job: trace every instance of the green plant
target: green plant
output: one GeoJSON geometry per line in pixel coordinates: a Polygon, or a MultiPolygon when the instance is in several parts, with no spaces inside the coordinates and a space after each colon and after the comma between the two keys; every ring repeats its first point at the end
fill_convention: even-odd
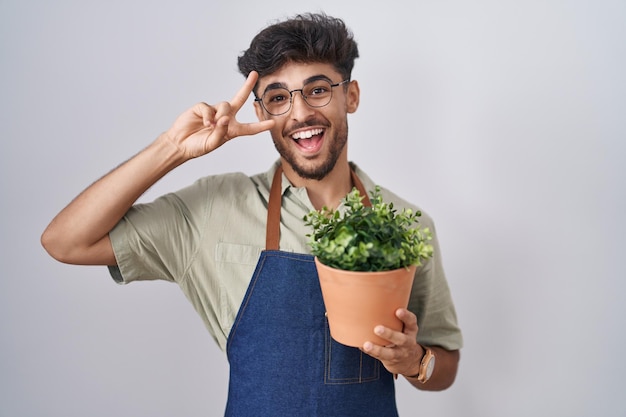
{"type": "Polygon", "coordinates": [[[313,253],[323,264],[335,268],[354,271],[380,271],[391,270],[412,265],[421,265],[422,261],[432,257],[433,247],[428,242],[433,238],[428,228],[421,229],[416,223],[422,212],[405,209],[398,212],[391,203],[385,203],[382,198],[380,186],[370,193],[371,208],[362,203],[363,197],[355,187],[343,200],[346,209],[344,213],[324,207],[319,211],[312,211],[304,217],[306,225],[312,227],[313,232],[307,235],[313,253]]]}

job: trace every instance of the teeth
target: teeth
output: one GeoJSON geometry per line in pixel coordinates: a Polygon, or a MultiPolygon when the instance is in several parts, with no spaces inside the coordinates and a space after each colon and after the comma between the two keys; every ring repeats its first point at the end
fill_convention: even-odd
{"type": "Polygon", "coordinates": [[[323,131],[323,129],[311,129],[313,130],[302,131],[295,133],[292,137],[294,140],[305,139],[311,138],[312,136],[321,134],[323,131]]]}

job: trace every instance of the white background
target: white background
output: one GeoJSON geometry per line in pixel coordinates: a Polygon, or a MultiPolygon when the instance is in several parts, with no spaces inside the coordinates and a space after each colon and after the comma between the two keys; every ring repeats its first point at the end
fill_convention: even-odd
{"type": "MultiPolygon", "coordinates": [[[[71,266],[54,262],[41,248],[38,238],[50,219],[82,189],[151,142],[178,114],[197,101],[215,102],[230,99],[244,80],[236,69],[236,57],[268,22],[300,12],[323,10],[344,19],[355,33],[361,52],[352,77],[361,83],[361,109],[350,117],[350,156],[378,182],[423,207],[437,222],[446,269],[466,341],[457,383],[444,393],[421,393],[398,380],[398,403],[403,416],[625,416],[625,274],[617,270],[625,251],[626,3],[619,0],[509,0],[376,2],[300,1],[227,2],[203,1],[4,1],[0,1],[0,227],[2,276],[0,280],[0,416],[222,416],[227,386],[227,362],[178,288],[165,282],[116,286],[104,268],[71,266]]],[[[145,199],[185,186],[200,176],[231,171],[264,172],[277,157],[268,133],[231,142],[217,152],[179,168],[154,187],[145,199]]],[[[250,104],[239,117],[254,121],[250,104]]],[[[262,343],[281,345],[270,333],[262,343]]]]}

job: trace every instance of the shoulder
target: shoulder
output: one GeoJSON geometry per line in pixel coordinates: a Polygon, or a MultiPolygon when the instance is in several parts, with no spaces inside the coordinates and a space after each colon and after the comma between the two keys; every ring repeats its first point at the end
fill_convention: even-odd
{"type": "Polygon", "coordinates": [[[258,199],[259,195],[269,194],[269,184],[267,180],[268,173],[263,173],[250,176],[250,175],[240,172],[233,172],[207,176],[200,178],[190,185],[173,193],[176,196],[187,203],[197,202],[198,199],[205,200],[207,197],[212,200],[218,198],[223,201],[238,200],[253,198],[258,199]]]}
{"type": "Polygon", "coordinates": [[[240,190],[244,190],[254,186],[254,183],[251,177],[241,172],[234,172],[232,173],[227,173],[202,177],[187,187],[177,192],[179,193],[189,191],[195,191],[199,190],[212,191],[216,190],[231,192],[237,194],[240,190]]]}

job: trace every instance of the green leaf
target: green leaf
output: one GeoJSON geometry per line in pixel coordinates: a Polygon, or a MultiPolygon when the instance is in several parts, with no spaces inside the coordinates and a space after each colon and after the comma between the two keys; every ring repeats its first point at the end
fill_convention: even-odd
{"type": "Polygon", "coordinates": [[[422,230],[417,223],[421,213],[406,209],[399,211],[395,209],[392,203],[385,203],[382,198],[380,186],[376,186],[374,190],[370,192],[372,207],[367,207],[362,203],[363,197],[355,187],[343,200],[346,210],[342,213],[324,207],[319,211],[312,211],[304,217],[305,225],[312,227],[312,233],[307,234],[312,252],[322,263],[335,268],[358,271],[383,271],[420,264],[433,256],[433,247],[428,242],[433,238],[428,228],[422,230]]]}

